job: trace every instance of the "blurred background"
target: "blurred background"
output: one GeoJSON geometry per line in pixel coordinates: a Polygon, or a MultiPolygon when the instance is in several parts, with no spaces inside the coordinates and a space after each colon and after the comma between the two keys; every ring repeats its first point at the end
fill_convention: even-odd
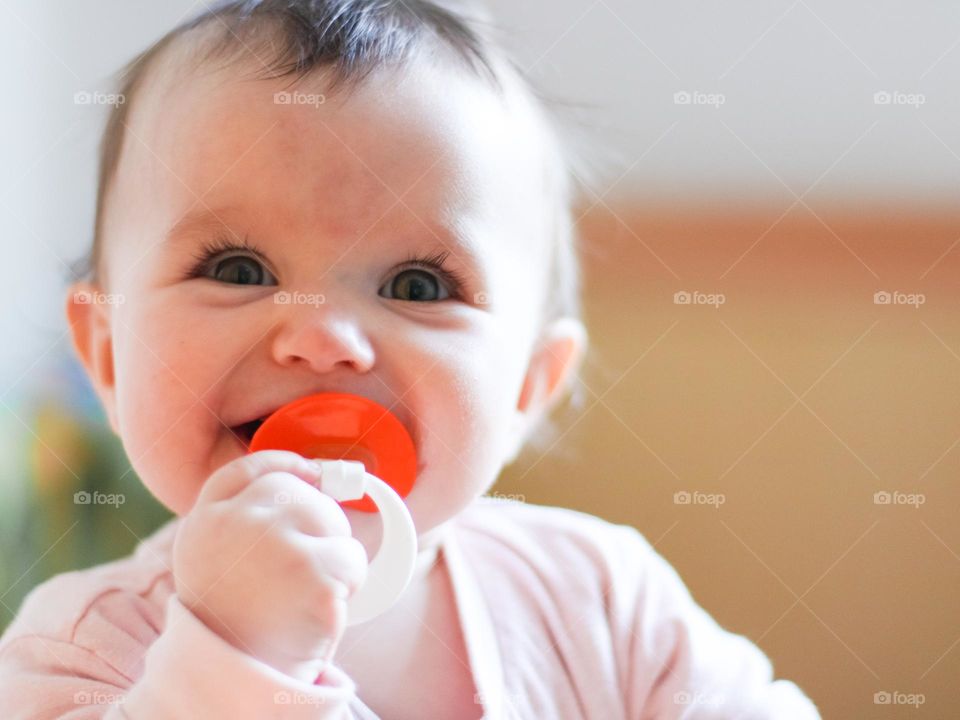
{"type": "MultiPolygon", "coordinates": [[[[796,681],[829,717],[954,718],[960,699],[960,525],[956,520],[960,458],[960,213],[955,198],[960,185],[960,6],[942,0],[923,3],[804,0],[656,3],[621,0],[491,0],[488,4],[518,62],[565,110],[569,134],[595,175],[578,213],[584,248],[585,308],[593,346],[581,380],[582,406],[559,413],[556,439],[530,451],[504,473],[494,492],[524,501],[575,508],[639,528],[684,578],[694,596],[721,624],[756,641],[771,658],[777,674],[796,681]]],[[[179,0],[156,3],[1,0],[2,160],[0,206],[3,250],[12,260],[2,286],[0,399],[0,630],[11,621],[26,591],[53,574],[123,555],[170,515],[142,489],[72,357],[62,311],[68,266],[90,243],[95,193],[95,148],[109,106],[88,100],[111,90],[111,73],[203,3],[179,0]],[[93,491],[123,494],[123,505],[84,503],[93,491]]]]}

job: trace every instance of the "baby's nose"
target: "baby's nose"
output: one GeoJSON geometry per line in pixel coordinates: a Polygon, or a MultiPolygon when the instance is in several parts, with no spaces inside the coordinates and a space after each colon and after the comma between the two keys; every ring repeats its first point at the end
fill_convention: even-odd
{"type": "Polygon", "coordinates": [[[325,302],[294,302],[297,298],[292,297],[289,306],[284,309],[271,345],[274,361],[283,366],[305,365],[315,372],[324,373],[339,367],[348,367],[363,374],[371,369],[375,360],[373,346],[357,316],[344,310],[334,308],[325,302]]]}

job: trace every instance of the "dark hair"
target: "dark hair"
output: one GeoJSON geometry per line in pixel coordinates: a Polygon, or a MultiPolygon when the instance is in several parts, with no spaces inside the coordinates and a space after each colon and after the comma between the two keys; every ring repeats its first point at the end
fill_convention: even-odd
{"type": "MultiPolygon", "coordinates": [[[[123,149],[131,108],[153,65],[176,40],[193,31],[203,31],[193,55],[198,67],[214,60],[229,61],[254,54],[266,67],[256,74],[263,79],[289,77],[294,81],[319,68],[331,69],[328,92],[353,89],[378,68],[403,66],[418,48],[428,43],[447,53],[469,71],[488,81],[495,90],[502,90],[501,72],[513,72],[541,110],[545,132],[554,133],[558,162],[553,251],[551,255],[548,286],[541,322],[564,316],[580,319],[580,284],[572,206],[575,176],[560,145],[548,103],[524,74],[491,39],[489,22],[431,0],[221,0],[167,32],[163,37],[121,69],[118,78],[118,91],[125,101],[110,113],[101,142],[93,242],[90,252],[73,265],[74,277],[102,283],[101,263],[106,205],[123,149]]],[[[573,403],[579,405],[581,388],[573,387],[573,403]]]]}

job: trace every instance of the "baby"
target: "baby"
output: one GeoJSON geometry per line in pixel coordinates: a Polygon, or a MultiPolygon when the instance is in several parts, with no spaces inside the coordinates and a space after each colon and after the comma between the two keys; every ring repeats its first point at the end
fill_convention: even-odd
{"type": "Polygon", "coordinates": [[[370,718],[456,720],[479,718],[818,718],[815,707],[792,682],[774,679],[768,659],[745,638],[723,631],[692,599],[677,575],[636,530],[571,511],[480,498],[570,389],[587,342],[578,314],[570,171],[548,113],[522,76],[467,15],[425,0],[239,0],[219,4],[173,30],[126,69],[122,90],[126,100],[111,116],[103,141],[95,239],[88,276],[71,288],[67,310],[75,349],[140,479],[177,517],[119,562],[56,577],[33,590],[0,643],[0,718],[370,718]],[[378,515],[342,507],[322,491],[317,464],[287,450],[249,451],[252,423],[297,398],[320,392],[350,392],[390,408],[413,438],[418,464],[415,484],[405,501],[417,529],[419,554],[411,583],[390,610],[362,624],[346,626],[347,601],[362,583],[382,532],[378,515]],[[82,292],[118,294],[123,304],[77,302],[82,292]]]}

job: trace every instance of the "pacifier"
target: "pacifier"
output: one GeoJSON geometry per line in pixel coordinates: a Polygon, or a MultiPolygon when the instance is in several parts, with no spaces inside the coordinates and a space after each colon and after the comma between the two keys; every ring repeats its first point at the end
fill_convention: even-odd
{"type": "Polygon", "coordinates": [[[318,461],[321,467],[321,491],[337,500],[341,506],[367,512],[379,512],[383,525],[382,543],[370,562],[366,582],[347,600],[348,626],[370,620],[390,607],[406,588],[413,574],[417,551],[416,530],[403,498],[410,493],[416,477],[417,463],[413,442],[402,423],[386,408],[364,397],[346,393],[320,393],[296,399],[271,414],[254,433],[249,448],[250,453],[267,449],[288,450],[318,461]]]}

